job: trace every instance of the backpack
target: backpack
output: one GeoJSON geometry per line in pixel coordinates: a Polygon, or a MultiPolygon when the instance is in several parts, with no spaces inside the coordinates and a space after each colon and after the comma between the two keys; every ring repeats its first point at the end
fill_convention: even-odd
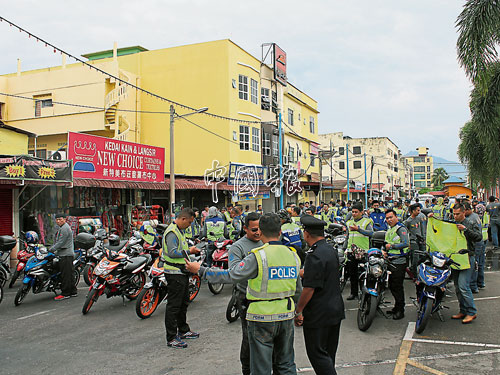
{"type": "Polygon", "coordinates": [[[373,226],[375,231],[387,230],[387,224],[385,220],[385,213],[381,212],[373,211],[375,212],[370,213],[370,220],[371,218],[374,224],[373,226]]]}

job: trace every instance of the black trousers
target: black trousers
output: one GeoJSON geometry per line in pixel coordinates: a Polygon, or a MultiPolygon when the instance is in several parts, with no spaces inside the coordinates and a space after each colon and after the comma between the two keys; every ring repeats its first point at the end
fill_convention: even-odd
{"type": "Polygon", "coordinates": [[[355,259],[349,259],[346,265],[348,274],[349,276],[351,288],[351,294],[357,296],[358,296],[359,284],[359,271],[358,269],[360,261],[355,259]]]}
{"type": "Polygon", "coordinates": [[[336,350],[337,352],[341,324],[317,328],[309,328],[304,326],[303,330],[307,355],[310,362],[314,370],[317,375],[336,375],[335,364],[336,350]]]}
{"type": "Polygon", "coordinates": [[[173,340],[178,334],[181,335],[191,330],[187,322],[187,310],[189,303],[189,275],[171,274],[166,274],[167,286],[167,303],[165,313],[165,320],[166,336],[167,342],[173,340]]]}
{"type": "Polygon", "coordinates": [[[77,289],[74,284],[73,275],[73,256],[60,256],[58,266],[61,273],[61,294],[64,296],[69,296],[77,294],[77,289]]]}
{"type": "Polygon", "coordinates": [[[394,311],[399,311],[404,312],[405,307],[404,282],[405,272],[406,274],[407,261],[403,264],[396,264],[390,268],[391,273],[389,277],[389,287],[392,294],[395,300],[394,311]]]}

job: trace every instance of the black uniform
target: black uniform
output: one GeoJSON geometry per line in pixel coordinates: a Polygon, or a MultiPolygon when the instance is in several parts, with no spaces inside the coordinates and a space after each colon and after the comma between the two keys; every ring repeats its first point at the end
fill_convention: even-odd
{"type": "MultiPolygon", "coordinates": [[[[336,374],[335,367],[335,359],[339,338],[341,320],[345,318],[344,305],[340,289],[338,253],[327,243],[325,239],[321,239],[313,245],[306,255],[303,283],[303,288],[314,288],[314,294],[303,310],[304,320],[304,335],[307,355],[316,374],[336,374]]],[[[300,219],[307,231],[307,227],[324,228],[324,222],[313,217],[300,219]]]]}

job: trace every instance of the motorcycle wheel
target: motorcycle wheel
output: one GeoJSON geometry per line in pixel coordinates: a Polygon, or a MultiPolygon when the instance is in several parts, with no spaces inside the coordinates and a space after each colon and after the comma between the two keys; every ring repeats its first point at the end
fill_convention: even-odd
{"type": "Polygon", "coordinates": [[[13,274],[11,279],[9,283],[9,289],[12,288],[15,282],[19,276],[20,274],[20,272],[16,269],[13,274]]]}
{"type": "Polygon", "coordinates": [[[160,292],[154,287],[149,288],[144,288],[140,293],[137,299],[136,306],[136,313],[141,319],[145,319],[150,317],[155,311],[160,302],[160,292]]]}
{"type": "Polygon", "coordinates": [[[377,309],[377,297],[367,293],[363,293],[360,303],[357,316],[357,320],[358,328],[362,331],[368,330],[374,320],[377,309]]]}
{"type": "Polygon", "coordinates": [[[341,293],[342,293],[346,285],[347,281],[347,277],[346,273],[345,266],[342,266],[341,272],[340,283],[340,289],[341,293]]]}
{"type": "Polygon", "coordinates": [[[92,288],[87,295],[82,309],[82,314],[85,315],[89,312],[93,304],[98,301],[99,295],[99,290],[95,289],[92,288]]]}
{"type": "Polygon", "coordinates": [[[3,288],[0,284],[0,303],[2,302],[4,293],[3,288]]]}
{"type": "Polygon", "coordinates": [[[14,299],[14,302],[15,306],[19,306],[22,302],[26,296],[29,292],[30,288],[30,285],[28,285],[22,284],[18,290],[14,299]]]}
{"type": "Polygon", "coordinates": [[[77,287],[79,283],[80,279],[81,276],[79,271],[76,269],[74,269],[73,274],[73,283],[75,287],[77,287]]]}
{"type": "Polygon", "coordinates": [[[239,311],[237,305],[237,300],[235,295],[233,295],[228,304],[226,311],[226,319],[227,319],[229,323],[235,322],[239,317],[239,311]]]}
{"type": "Polygon", "coordinates": [[[423,296],[422,295],[421,299],[417,313],[417,318],[415,327],[415,331],[418,335],[424,331],[427,324],[430,316],[431,314],[433,304],[432,300],[429,299],[423,296]]]}
{"type": "Polygon", "coordinates": [[[85,283],[89,286],[92,285],[93,282],[95,277],[94,277],[93,273],[95,266],[95,264],[91,263],[93,264],[86,264],[83,270],[83,275],[85,283]]]}
{"type": "Polygon", "coordinates": [[[196,275],[191,275],[189,279],[189,298],[190,302],[194,300],[198,294],[200,289],[201,284],[201,280],[200,276],[196,275]]]}
{"type": "Polygon", "coordinates": [[[222,291],[224,287],[224,284],[220,283],[212,283],[208,282],[208,287],[211,292],[215,295],[220,294],[222,291]]]}
{"type": "Polygon", "coordinates": [[[132,278],[130,280],[131,284],[132,282],[134,283],[136,288],[133,289],[131,293],[125,295],[126,299],[133,300],[137,298],[143,289],[145,284],[146,284],[146,278],[145,273],[141,272],[141,273],[137,274],[132,278]]]}

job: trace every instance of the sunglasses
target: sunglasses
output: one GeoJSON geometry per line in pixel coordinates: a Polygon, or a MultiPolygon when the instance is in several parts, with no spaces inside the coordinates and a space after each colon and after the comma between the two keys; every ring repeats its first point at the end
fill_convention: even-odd
{"type": "Polygon", "coordinates": [[[254,233],[259,231],[260,228],[254,228],[250,229],[250,231],[254,233]]]}

